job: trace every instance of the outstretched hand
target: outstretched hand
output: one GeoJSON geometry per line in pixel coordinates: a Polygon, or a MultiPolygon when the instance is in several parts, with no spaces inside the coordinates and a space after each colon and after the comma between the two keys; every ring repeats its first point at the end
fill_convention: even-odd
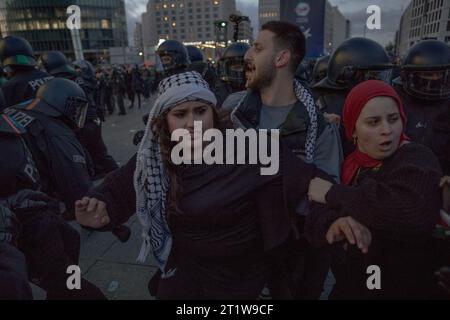
{"type": "Polygon", "coordinates": [[[106,226],[111,222],[107,211],[105,203],[94,198],[85,197],[81,200],[75,202],[75,211],[76,219],[79,224],[83,226],[88,227],[95,229],[100,229],[106,226]]]}
{"type": "Polygon", "coordinates": [[[365,254],[367,254],[372,241],[372,235],[369,229],[351,217],[345,217],[337,220],[332,224],[328,231],[326,235],[327,240],[330,245],[336,242],[346,241],[352,245],[357,245],[360,250],[365,254]]]}

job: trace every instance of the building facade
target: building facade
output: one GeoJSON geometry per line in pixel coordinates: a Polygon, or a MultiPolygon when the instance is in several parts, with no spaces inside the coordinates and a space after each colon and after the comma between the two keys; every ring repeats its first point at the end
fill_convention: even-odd
{"type": "Polygon", "coordinates": [[[140,22],[136,23],[135,28],[133,35],[133,46],[139,50],[139,52],[143,52],[144,47],[143,43],[142,32],[142,23],[138,23],[140,22]]]}
{"type": "Polygon", "coordinates": [[[85,58],[95,63],[108,59],[108,47],[128,47],[126,15],[124,0],[13,0],[0,0],[0,31],[2,36],[14,35],[23,37],[29,41],[38,55],[50,50],[60,50],[70,58],[74,58],[74,53],[71,34],[66,24],[68,19],[67,8],[72,5],[79,5],[81,12],[81,29],[79,30],[85,58]]]}
{"type": "MultiPolygon", "coordinates": [[[[324,54],[330,54],[343,42],[351,36],[350,29],[351,31],[351,22],[342,14],[337,6],[332,6],[327,0],[325,6],[324,31],[324,54]]],[[[260,26],[267,22],[275,20],[280,20],[280,1],[284,0],[259,0],[259,12],[260,26]]]]}
{"type": "MultiPolygon", "coordinates": [[[[238,41],[240,41],[248,43],[252,43],[253,41],[253,28],[251,24],[251,20],[247,21],[244,21],[240,23],[239,28],[238,41]]],[[[240,16],[245,15],[238,11],[235,13],[240,16]]],[[[233,28],[233,24],[231,24],[231,28],[233,28]]]]}
{"type": "MultiPolygon", "coordinates": [[[[210,43],[216,41],[215,25],[216,21],[227,20],[230,15],[236,12],[236,4],[235,0],[149,0],[147,6],[147,11],[142,17],[144,45],[156,46],[161,39],[168,40],[176,40],[187,43],[210,43]]],[[[231,40],[233,32],[230,24],[228,30],[228,39],[231,40]]]]}
{"type": "Polygon", "coordinates": [[[401,17],[400,26],[398,33],[396,45],[396,53],[401,57],[405,55],[410,48],[423,39],[434,39],[443,41],[450,45],[450,0],[412,0],[401,17]]]}
{"type": "Polygon", "coordinates": [[[280,19],[280,0],[259,0],[259,20],[260,26],[261,26],[270,21],[275,21],[280,19]]]}

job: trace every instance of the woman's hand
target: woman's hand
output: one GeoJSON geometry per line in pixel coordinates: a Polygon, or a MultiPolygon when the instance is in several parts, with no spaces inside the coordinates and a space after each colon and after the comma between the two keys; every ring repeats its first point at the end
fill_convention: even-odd
{"type": "Polygon", "coordinates": [[[450,213],[450,176],[446,176],[441,179],[440,187],[443,188],[443,208],[449,215],[450,213]]]}
{"type": "Polygon", "coordinates": [[[365,226],[361,224],[355,220],[351,217],[344,217],[346,218],[341,218],[335,221],[330,228],[327,233],[326,238],[330,245],[336,242],[344,241],[345,240],[352,245],[357,245],[360,250],[365,254],[367,254],[372,241],[372,236],[370,230],[365,226]]]}
{"type": "Polygon", "coordinates": [[[312,201],[323,204],[326,204],[326,200],[325,198],[327,194],[333,185],[333,184],[329,182],[319,178],[314,178],[310,183],[308,195],[309,201],[312,201]]]}
{"type": "Polygon", "coordinates": [[[100,229],[106,226],[110,223],[110,218],[109,218],[105,203],[94,198],[89,198],[85,197],[75,203],[75,213],[76,219],[79,224],[83,226],[88,227],[95,229],[100,229]]]}

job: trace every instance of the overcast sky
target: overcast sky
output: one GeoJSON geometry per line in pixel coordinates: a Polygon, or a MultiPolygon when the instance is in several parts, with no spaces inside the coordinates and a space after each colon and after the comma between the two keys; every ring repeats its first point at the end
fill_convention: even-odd
{"type": "MultiPolygon", "coordinates": [[[[332,5],[337,5],[346,18],[350,20],[352,24],[352,36],[362,36],[364,32],[364,26],[369,16],[366,12],[368,5],[379,5],[382,11],[382,30],[367,31],[366,36],[375,40],[384,45],[394,40],[395,34],[399,26],[400,18],[403,11],[412,0],[329,0],[332,5]]],[[[125,0],[127,4],[128,20],[130,40],[134,30],[136,21],[140,20],[141,13],[144,12],[148,0],[125,0]]],[[[258,21],[258,0],[236,0],[238,9],[245,15],[247,15],[252,19],[252,24],[255,29],[259,28],[258,21]]]]}

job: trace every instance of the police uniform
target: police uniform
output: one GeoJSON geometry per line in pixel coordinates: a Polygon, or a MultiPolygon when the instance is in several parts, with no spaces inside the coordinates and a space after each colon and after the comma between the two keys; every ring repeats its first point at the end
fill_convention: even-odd
{"type": "Polygon", "coordinates": [[[29,71],[23,73],[19,73],[12,78],[8,81],[2,86],[2,90],[4,94],[5,99],[6,107],[12,106],[18,104],[27,100],[34,99],[36,95],[38,89],[45,83],[54,77],[42,71],[38,70],[34,68],[30,68],[29,71]]]}

